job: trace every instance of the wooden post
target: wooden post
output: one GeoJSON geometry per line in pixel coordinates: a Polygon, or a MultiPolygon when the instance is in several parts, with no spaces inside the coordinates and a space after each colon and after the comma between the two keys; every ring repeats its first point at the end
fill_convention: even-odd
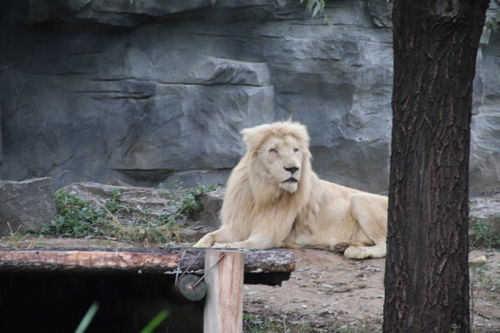
{"type": "Polygon", "coordinates": [[[207,297],[204,310],[204,333],[241,333],[243,329],[243,289],[244,267],[244,253],[240,251],[216,250],[207,250],[205,254],[205,279],[207,287],[207,297]]]}

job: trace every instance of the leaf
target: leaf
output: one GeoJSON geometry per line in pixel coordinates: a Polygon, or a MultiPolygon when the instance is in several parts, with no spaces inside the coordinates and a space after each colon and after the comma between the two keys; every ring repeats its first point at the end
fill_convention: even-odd
{"type": "Polygon", "coordinates": [[[307,12],[308,11],[311,11],[313,7],[316,2],[316,0],[308,0],[306,7],[307,12]]]}
{"type": "Polygon", "coordinates": [[[316,4],[312,13],[312,17],[315,17],[317,14],[321,9],[321,4],[317,3],[316,4]]]}
{"type": "Polygon", "coordinates": [[[152,333],[156,327],[160,325],[169,315],[169,312],[165,309],[164,309],[158,313],[146,326],[140,333],[152,333]]]}
{"type": "Polygon", "coordinates": [[[79,325],[75,331],[75,333],[84,333],[92,320],[94,316],[99,308],[99,304],[98,302],[94,302],[90,307],[81,321],[79,325]]]}

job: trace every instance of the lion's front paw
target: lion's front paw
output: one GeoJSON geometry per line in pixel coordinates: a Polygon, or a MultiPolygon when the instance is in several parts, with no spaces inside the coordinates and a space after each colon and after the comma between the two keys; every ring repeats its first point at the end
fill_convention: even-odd
{"type": "Polygon", "coordinates": [[[203,242],[197,242],[197,243],[193,245],[193,247],[198,248],[207,248],[211,247],[211,245],[207,243],[203,242]]]}
{"type": "Polygon", "coordinates": [[[216,248],[228,248],[228,243],[216,243],[211,247],[216,248]]]}
{"type": "Polygon", "coordinates": [[[193,245],[193,247],[200,248],[210,248],[214,243],[214,238],[211,234],[207,234],[201,238],[197,243],[193,245]]]}
{"type": "Polygon", "coordinates": [[[238,243],[215,243],[213,246],[213,248],[239,248],[238,243]]]}

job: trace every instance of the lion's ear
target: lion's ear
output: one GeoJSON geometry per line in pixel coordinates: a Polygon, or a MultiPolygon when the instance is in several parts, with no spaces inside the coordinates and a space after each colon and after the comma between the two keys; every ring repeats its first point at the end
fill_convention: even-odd
{"type": "Polygon", "coordinates": [[[267,133],[266,129],[270,127],[271,126],[267,124],[263,124],[265,125],[262,125],[250,128],[243,129],[241,132],[243,136],[243,139],[249,152],[257,150],[267,133]]]}

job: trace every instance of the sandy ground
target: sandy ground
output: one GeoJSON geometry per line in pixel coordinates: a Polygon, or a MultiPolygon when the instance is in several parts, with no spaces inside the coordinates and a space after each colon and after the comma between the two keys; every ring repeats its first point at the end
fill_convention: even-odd
{"type": "MultiPolygon", "coordinates": [[[[264,320],[273,322],[266,326],[270,330],[296,332],[380,332],[382,323],[384,294],[383,282],[385,259],[375,259],[359,261],[348,260],[339,255],[319,250],[294,250],[296,257],[296,271],[292,273],[290,280],[283,283],[281,287],[273,287],[258,285],[245,285],[245,295],[244,308],[247,320],[253,320],[262,322],[264,320]]],[[[500,282],[500,253],[492,253],[488,260],[489,270],[471,275],[475,279],[474,294],[474,332],[500,332],[500,303],[498,283],[500,282]]],[[[485,253],[473,252],[470,258],[475,258],[485,253]]]]}

